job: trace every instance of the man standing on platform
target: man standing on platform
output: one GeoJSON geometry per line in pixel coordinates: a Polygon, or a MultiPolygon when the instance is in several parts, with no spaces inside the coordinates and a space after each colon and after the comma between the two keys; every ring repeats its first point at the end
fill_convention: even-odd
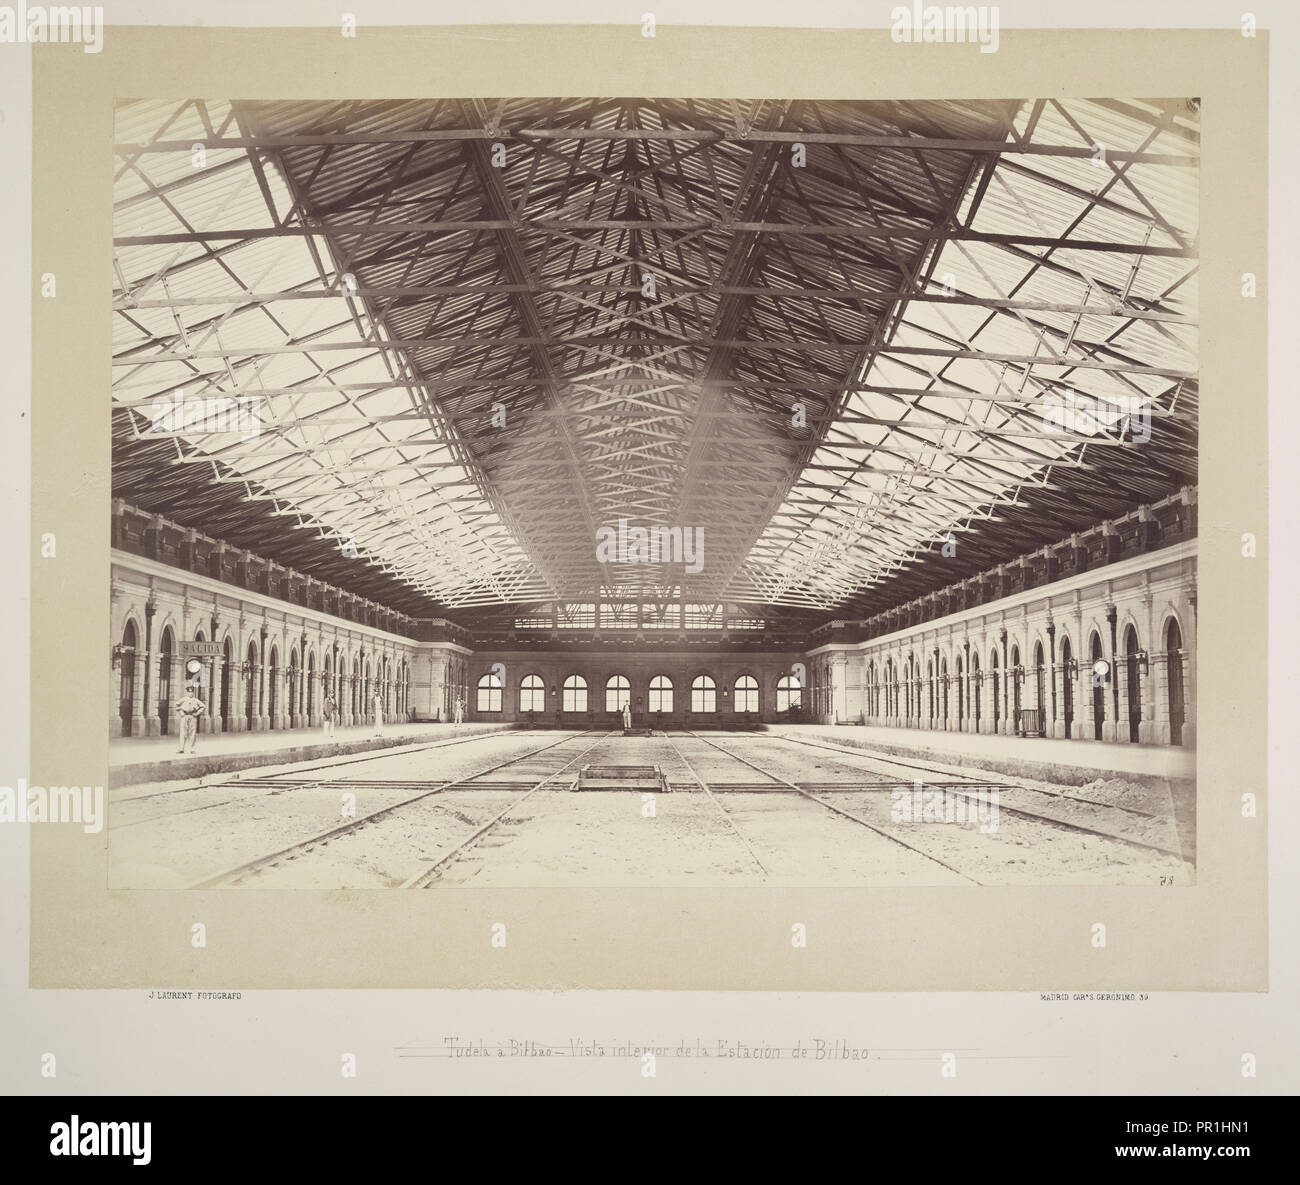
{"type": "Polygon", "coordinates": [[[203,701],[195,694],[194,689],[187,689],[185,695],[176,705],[181,724],[179,753],[185,753],[187,746],[192,754],[196,748],[199,717],[205,712],[203,701]]]}
{"type": "Polygon", "coordinates": [[[463,720],[464,702],[462,698],[457,698],[454,705],[454,723],[458,728],[463,720]]]}
{"type": "Polygon", "coordinates": [[[326,692],[323,711],[324,731],[326,737],[337,740],[335,732],[337,713],[337,704],[331,692],[326,692]]]}
{"type": "Polygon", "coordinates": [[[624,735],[630,735],[631,727],[631,716],[630,705],[626,700],[622,707],[622,711],[624,735]]]}
{"type": "Polygon", "coordinates": [[[373,699],[374,730],[374,736],[378,737],[383,735],[384,715],[384,708],[382,696],[377,692],[373,699]]]}

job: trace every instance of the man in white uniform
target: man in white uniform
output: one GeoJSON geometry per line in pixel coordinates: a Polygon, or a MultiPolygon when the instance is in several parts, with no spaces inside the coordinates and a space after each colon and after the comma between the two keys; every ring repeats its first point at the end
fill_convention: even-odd
{"type": "Polygon", "coordinates": [[[198,720],[205,710],[203,701],[197,697],[192,689],[187,689],[185,695],[176,705],[181,724],[179,753],[185,753],[187,746],[192,754],[196,749],[198,726],[198,720]]]}
{"type": "Polygon", "coordinates": [[[376,694],[373,699],[374,726],[375,730],[374,735],[379,736],[383,735],[384,715],[384,708],[382,696],[380,694],[376,694]]]}

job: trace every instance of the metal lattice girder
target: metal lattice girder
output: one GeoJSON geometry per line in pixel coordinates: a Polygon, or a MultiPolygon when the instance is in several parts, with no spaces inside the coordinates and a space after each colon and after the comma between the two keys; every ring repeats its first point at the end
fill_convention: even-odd
{"type": "Polygon", "coordinates": [[[842,611],[904,600],[955,573],[932,549],[957,532],[967,571],[1159,493],[1195,473],[1197,116],[1190,104],[1096,101],[842,103],[603,99],[290,103],[124,102],[118,112],[114,390],[117,493],[194,518],[206,530],[364,584],[381,600],[405,586],[432,605],[481,610],[507,602],[682,599],[842,611]],[[704,566],[598,563],[594,532],[619,521],[703,531],[704,566]],[[179,388],[189,405],[256,404],[256,431],[234,431],[201,414],[170,433],[157,430],[179,388]],[[370,562],[370,576],[323,550],[345,541],[370,562]],[[305,526],[302,545],[282,540],[286,512],[305,526]],[[1007,539],[1008,514],[1027,538],[1007,539]]]}

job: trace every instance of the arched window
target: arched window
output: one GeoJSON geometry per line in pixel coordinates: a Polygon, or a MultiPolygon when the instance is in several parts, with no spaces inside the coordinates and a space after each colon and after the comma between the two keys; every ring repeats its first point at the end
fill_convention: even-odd
{"type": "Polygon", "coordinates": [[[522,680],[520,686],[519,711],[524,712],[544,712],[546,707],[544,682],[538,674],[528,674],[522,680]]]}
{"type": "Polygon", "coordinates": [[[630,705],[630,682],[625,676],[616,674],[608,678],[605,687],[605,711],[609,713],[621,712],[625,705],[630,705]]]}
{"type": "Polygon", "coordinates": [[[663,675],[657,675],[650,681],[648,711],[653,712],[671,712],[673,708],[673,685],[671,679],[663,675]]]}
{"type": "Polygon", "coordinates": [[[477,697],[476,710],[481,713],[498,713],[502,711],[502,680],[496,672],[490,672],[480,677],[477,686],[477,697]]]}
{"type": "Polygon", "coordinates": [[[779,713],[800,708],[802,701],[802,688],[798,678],[792,675],[785,675],[778,680],[776,688],[776,708],[779,713]]]}
{"type": "Polygon", "coordinates": [[[580,675],[575,674],[567,677],[563,683],[562,708],[563,712],[585,713],[588,709],[588,693],[586,679],[580,675]]]}
{"type": "Polygon", "coordinates": [[[694,678],[691,685],[691,712],[696,713],[712,713],[716,711],[716,684],[710,676],[702,674],[694,678]]]}
{"type": "Polygon", "coordinates": [[[1013,645],[1010,658],[1010,668],[1007,676],[1011,681],[1012,697],[1011,726],[1018,731],[1020,726],[1021,690],[1024,672],[1020,669],[1021,665],[1018,645],[1013,645]]]}
{"type": "Polygon", "coordinates": [[[751,675],[741,675],[736,680],[734,686],[734,711],[739,712],[749,712],[756,713],[759,709],[759,696],[758,681],[751,675]]]}

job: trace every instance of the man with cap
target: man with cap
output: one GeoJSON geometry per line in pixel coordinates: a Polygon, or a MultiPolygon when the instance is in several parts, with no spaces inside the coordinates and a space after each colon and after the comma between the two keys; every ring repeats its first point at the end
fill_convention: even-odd
{"type": "Polygon", "coordinates": [[[196,693],[193,687],[187,687],[185,694],[176,705],[181,724],[179,753],[185,753],[187,746],[192,754],[196,748],[199,717],[204,713],[205,709],[203,702],[196,693]]]}

